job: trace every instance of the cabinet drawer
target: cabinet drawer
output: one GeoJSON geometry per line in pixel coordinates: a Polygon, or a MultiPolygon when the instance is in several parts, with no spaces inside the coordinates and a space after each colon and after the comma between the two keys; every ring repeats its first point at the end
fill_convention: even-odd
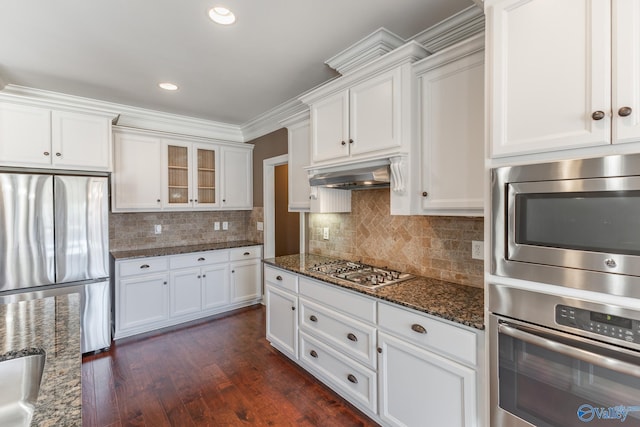
{"type": "Polygon", "coordinates": [[[454,357],[465,363],[473,365],[477,365],[477,335],[472,332],[428,317],[412,311],[380,302],[378,309],[378,325],[392,334],[406,339],[413,344],[443,354],[454,357]]]}
{"type": "Polygon", "coordinates": [[[353,403],[363,406],[377,414],[377,405],[376,396],[377,384],[375,372],[342,355],[321,342],[306,334],[300,333],[300,358],[303,364],[322,381],[331,384],[337,392],[353,403]]]}
{"type": "Polygon", "coordinates": [[[163,271],[167,270],[168,266],[167,259],[166,257],[153,257],[149,258],[143,258],[127,261],[118,261],[117,264],[119,267],[119,276],[121,277],[151,273],[163,271]]]}
{"type": "Polygon", "coordinates": [[[376,301],[366,297],[358,295],[353,292],[343,290],[333,285],[300,277],[299,284],[300,290],[300,294],[307,296],[336,309],[370,323],[376,323],[376,301]]]}
{"type": "Polygon", "coordinates": [[[296,293],[298,292],[298,276],[294,274],[275,268],[265,265],[264,270],[264,275],[265,281],[277,287],[283,288],[296,293]]]}
{"type": "Polygon", "coordinates": [[[169,265],[171,269],[175,269],[191,267],[195,267],[217,263],[228,262],[229,258],[229,250],[216,250],[212,251],[198,252],[181,255],[174,255],[169,258],[169,265]]]}
{"type": "Polygon", "coordinates": [[[246,247],[236,248],[229,250],[230,254],[230,261],[236,261],[248,259],[252,259],[261,258],[262,254],[262,246],[252,246],[246,247]]]}
{"type": "Polygon", "coordinates": [[[300,326],[307,332],[335,346],[340,351],[370,367],[375,369],[377,360],[376,353],[376,328],[365,324],[314,303],[300,297],[300,326]]]}

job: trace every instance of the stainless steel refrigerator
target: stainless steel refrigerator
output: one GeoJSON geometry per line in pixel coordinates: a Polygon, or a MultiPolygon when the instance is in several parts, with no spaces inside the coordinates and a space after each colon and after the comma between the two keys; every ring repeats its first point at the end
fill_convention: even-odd
{"type": "Polygon", "coordinates": [[[81,344],[83,353],[108,348],[111,343],[108,235],[108,178],[103,176],[48,175],[42,174],[0,173],[0,303],[4,303],[76,292],[81,294],[81,344]]]}

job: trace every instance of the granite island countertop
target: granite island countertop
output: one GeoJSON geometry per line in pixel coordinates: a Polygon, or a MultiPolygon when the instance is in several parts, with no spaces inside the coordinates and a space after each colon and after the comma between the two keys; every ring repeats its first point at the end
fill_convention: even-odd
{"type": "Polygon", "coordinates": [[[316,264],[336,260],[330,257],[308,254],[297,254],[262,260],[264,263],[300,274],[387,301],[435,316],[478,329],[484,330],[484,292],[482,288],[456,284],[440,280],[418,276],[400,283],[383,286],[376,289],[371,289],[346,281],[315,272],[309,268],[316,264]]]}
{"type": "Polygon", "coordinates": [[[82,426],[81,406],[82,402],[81,377],[80,322],[80,295],[76,293],[31,300],[0,304],[0,361],[26,354],[33,354],[39,349],[44,350],[46,357],[40,389],[32,421],[33,426],[43,427],[82,426]]]}
{"type": "Polygon", "coordinates": [[[252,246],[260,246],[263,244],[255,242],[243,240],[241,241],[233,241],[192,245],[188,245],[164,247],[130,250],[110,251],[111,255],[115,260],[128,259],[173,255],[214,250],[229,249],[252,246]]]}

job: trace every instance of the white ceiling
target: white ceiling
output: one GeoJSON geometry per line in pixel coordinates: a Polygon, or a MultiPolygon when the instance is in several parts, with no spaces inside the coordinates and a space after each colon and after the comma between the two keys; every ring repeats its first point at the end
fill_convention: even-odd
{"type": "Polygon", "coordinates": [[[408,38],[472,4],[471,0],[55,0],[0,0],[0,82],[13,84],[238,125],[242,124],[337,75],[323,62],[380,27],[384,27],[404,38],[408,38]],[[206,12],[215,5],[223,5],[233,10],[238,19],[234,26],[222,27],[209,20],[206,12]],[[171,81],[181,86],[177,92],[163,91],[156,86],[159,81],[171,81]]]}

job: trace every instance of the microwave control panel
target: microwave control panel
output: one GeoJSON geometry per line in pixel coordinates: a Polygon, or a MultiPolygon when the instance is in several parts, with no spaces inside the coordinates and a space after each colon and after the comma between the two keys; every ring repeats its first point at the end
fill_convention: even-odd
{"type": "Polygon", "coordinates": [[[633,319],[582,309],[564,305],[556,305],[555,319],[557,324],[562,325],[621,340],[632,343],[640,343],[640,321],[633,319]]]}

